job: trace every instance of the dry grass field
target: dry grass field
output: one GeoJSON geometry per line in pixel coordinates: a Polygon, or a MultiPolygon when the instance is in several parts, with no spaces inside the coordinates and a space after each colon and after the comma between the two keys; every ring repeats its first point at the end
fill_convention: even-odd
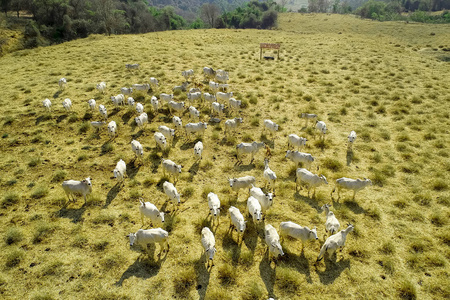
{"type": "MultiPolygon", "coordinates": [[[[449,265],[450,167],[449,155],[450,101],[449,69],[450,26],[364,21],[351,16],[283,14],[279,18],[279,30],[191,30],[108,37],[96,35],[55,46],[15,52],[0,58],[1,171],[0,228],[0,291],[2,299],[268,299],[322,299],[326,298],[359,299],[401,298],[408,299],[441,299],[450,297],[449,265]],[[153,134],[161,123],[173,127],[166,107],[156,114],[151,110],[150,97],[172,89],[184,81],[180,71],[192,68],[196,74],[195,81],[207,87],[200,73],[205,65],[230,71],[230,89],[246,106],[239,112],[245,121],[239,133],[225,139],[222,125],[209,124],[202,141],[205,147],[202,162],[194,163],[193,146],[200,137],[187,140],[181,131],[165,156],[184,166],[176,187],[183,195],[179,210],[174,212],[162,190],[161,151],[156,149],[153,134]],[[238,198],[229,188],[227,177],[256,176],[258,186],[263,186],[264,151],[259,152],[251,165],[249,156],[237,165],[235,144],[254,140],[267,142],[271,150],[270,168],[277,173],[276,196],[263,221],[278,228],[280,222],[290,220],[310,228],[317,226],[319,240],[306,243],[302,252],[301,241],[286,240],[283,245],[286,254],[276,264],[268,261],[262,223],[256,226],[249,217],[242,244],[236,243],[237,234],[228,230],[228,209],[232,204],[245,212],[247,193],[241,191],[238,198]],[[159,245],[152,246],[147,254],[138,246],[130,247],[126,235],[143,227],[138,212],[139,196],[154,203],[166,213],[165,228],[170,234],[170,252],[158,258],[159,245]],[[284,158],[290,133],[309,138],[305,150],[317,158],[310,169],[327,177],[329,185],[318,187],[315,199],[307,196],[306,189],[295,191],[295,165],[284,158]],[[160,85],[156,91],[132,96],[144,104],[151,121],[142,131],[134,123],[135,111],[125,107],[115,110],[109,98],[122,87],[147,82],[151,76],[159,79],[160,85]],[[325,239],[325,214],[319,207],[329,202],[343,228],[349,222],[355,226],[342,251],[315,264],[321,246],[325,239]],[[222,202],[220,225],[214,229],[217,249],[214,266],[208,270],[203,262],[200,230],[209,224],[206,195],[213,190],[222,202]],[[110,141],[105,127],[97,134],[88,122],[101,120],[99,112],[88,112],[87,101],[92,98],[107,106],[110,119],[118,123],[118,136],[110,141]],[[61,187],[62,180],[88,178],[92,178],[93,190],[85,206],[83,198],[69,204],[61,187]],[[373,185],[359,192],[353,201],[351,192],[330,196],[335,180],[343,176],[353,178],[371,178],[373,185]],[[299,116],[303,112],[316,113],[329,130],[323,142],[299,116]],[[259,42],[282,43],[280,60],[259,61],[259,42]],[[117,186],[112,171],[120,157],[127,162],[127,176],[123,187],[117,186]],[[144,163],[134,161],[130,141],[138,139],[144,147],[144,163]],[[262,130],[265,118],[274,120],[281,126],[274,139],[262,130]],[[358,136],[352,151],[347,150],[347,135],[354,129],[358,136]],[[74,112],[66,113],[61,103],[66,97],[72,100],[74,112]],[[53,102],[52,113],[45,112],[41,102],[47,97],[53,102]],[[107,83],[107,92],[104,96],[94,88],[101,80],[107,83]],[[68,87],[59,93],[57,81],[62,77],[68,78],[68,87]],[[125,63],[140,63],[140,70],[132,72],[125,69],[125,63]]],[[[209,106],[200,107],[202,120],[209,121],[209,106]]],[[[186,93],[179,93],[174,98],[186,101],[186,93]]],[[[183,113],[183,124],[188,123],[188,113],[183,113]]]]}

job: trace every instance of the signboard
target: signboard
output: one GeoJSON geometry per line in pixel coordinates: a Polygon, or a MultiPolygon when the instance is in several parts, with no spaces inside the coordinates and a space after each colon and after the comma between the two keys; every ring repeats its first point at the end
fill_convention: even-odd
{"type": "Polygon", "coordinates": [[[281,44],[265,43],[260,43],[260,59],[261,61],[263,49],[274,49],[278,50],[277,52],[277,56],[279,60],[279,50],[281,46],[281,44]]]}

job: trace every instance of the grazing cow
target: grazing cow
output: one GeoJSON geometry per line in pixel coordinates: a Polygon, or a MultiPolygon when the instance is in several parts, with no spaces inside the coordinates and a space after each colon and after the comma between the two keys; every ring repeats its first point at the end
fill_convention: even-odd
{"type": "Polygon", "coordinates": [[[178,194],[177,190],[173,184],[167,181],[166,180],[163,184],[163,189],[165,193],[169,198],[169,199],[173,204],[174,206],[179,205],[180,205],[180,196],[182,196],[182,194],[178,194]]]}
{"type": "Polygon", "coordinates": [[[158,96],[160,96],[160,100],[165,101],[167,103],[168,103],[173,100],[173,94],[170,94],[162,93],[158,96]]]}
{"type": "Polygon", "coordinates": [[[65,110],[69,112],[71,111],[72,103],[70,99],[68,98],[66,98],[62,103],[63,106],[65,110]]]}
{"type": "Polygon", "coordinates": [[[265,146],[265,142],[257,142],[255,141],[251,143],[241,143],[236,146],[237,158],[238,161],[242,161],[240,157],[244,154],[251,154],[251,159],[250,163],[252,163],[254,159],[254,155],[262,148],[265,146]]]}
{"type": "Polygon", "coordinates": [[[148,244],[152,244],[159,243],[161,248],[160,253],[157,255],[160,256],[162,252],[168,251],[170,247],[168,243],[168,236],[169,238],[168,232],[160,228],[156,228],[152,229],[148,229],[146,230],[140,229],[135,233],[130,233],[128,236],[130,240],[130,246],[133,246],[135,244],[139,245],[148,252],[148,244]]]}
{"type": "Polygon", "coordinates": [[[229,106],[233,111],[237,111],[239,110],[242,103],[242,101],[241,100],[237,100],[234,98],[230,98],[229,101],[229,106]]]}
{"type": "Polygon", "coordinates": [[[139,157],[142,161],[143,160],[143,156],[144,154],[142,145],[136,140],[132,140],[131,144],[133,153],[135,154],[135,157],[139,157]]]}
{"type": "Polygon", "coordinates": [[[108,127],[108,131],[110,138],[115,138],[117,129],[117,125],[115,121],[112,121],[108,124],[107,129],[108,127]]]}
{"type": "Polygon", "coordinates": [[[216,71],[215,79],[217,82],[226,84],[229,79],[229,76],[227,71],[226,74],[220,74],[217,72],[216,71]]]}
{"type": "Polygon", "coordinates": [[[239,243],[239,236],[242,235],[242,238],[246,227],[246,220],[245,222],[244,217],[241,213],[237,207],[232,206],[229,208],[230,222],[230,228],[234,227],[238,233],[237,243],[238,241],[239,243]]]}
{"type": "Polygon", "coordinates": [[[189,109],[190,118],[194,118],[192,119],[197,120],[199,117],[200,113],[194,106],[190,106],[189,109]]]}
{"type": "Polygon", "coordinates": [[[172,161],[171,160],[162,158],[161,161],[161,163],[163,171],[163,175],[165,176],[166,171],[171,175],[174,177],[174,182],[177,182],[179,174],[181,173],[182,166],[180,165],[178,165],[172,161]]]}
{"type": "Polygon", "coordinates": [[[282,240],[287,236],[289,236],[295,239],[301,239],[302,243],[302,252],[304,247],[304,243],[309,240],[318,240],[317,232],[317,228],[315,226],[312,230],[307,227],[303,227],[293,222],[289,221],[287,222],[281,222],[280,225],[280,235],[282,240]]]}
{"type": "Polygon", "coordinates": [[[264,129],[266,129],[266,128],[270,131],[272,135],[279,129],[279,125],[274,122],[270,120],[266,119],[265,121],[264,119],[264,129]]]}
{"type": "Polygon", "coordinates": [[[156,145],[160,147],[162,151],[164,151],[166,147],[167,144],[165,136],[161,133],[159,132],[155,132],[154,136],[155,142],[156,140],[156,145]]]}
{"type": "Polygon", "coordinates": [[[218,103],[221,100],[225,101],[227,104],[233,96],[233,92],[223,93],[225,92],[218,92],[217,91],[216,96],[218,103]]]}
{"type": "Polygon", "coordinates": [[[326,177],[324,175],[320,175],[314,174],[306,169],[302,168],[298,168],[296,171],[296,192],[298,184],[303,184],[307,185],[308,189],[308,198],[310,193],[310,188],[314,188],[313,197],[315,196],[316,188],[317,187],[323,184],[328,184],[326,177]]]}
{"type": "Polygon", "coordinates": [[[210,102],[208,103],[212,103],[216,101],[216,96],[213,94],[208,93],[204,93],[203,96],[205,101],[210,102]]]}
{"type": "Polygon", "coordinates": [[[172,122],[175,126],[177,130],[181,130],[183,127],[181,118],[177,117],[178,116],[173,116],[172,121],[172,122]]]}
{"type": "Polygon", "coordinates": [[[335,214],[331,211],[328,209],[332,206],[328,204],[326,204],[321,207],[322,210],[325,210],[326,216],[326,222],[325,224],[326,232],[330,232],[332,234],[337,233],[340,227],[340,224],[336,217],[335,218],[335,214]]]}
{"type": "Polygon", "coordinates": [[[214,79],[214,78],[216,74],[216,73],[213,69],[213,68],[208,67],[204,67],[203,69],[203,73],[206,79],[214,79]]]}
{"type": "Polygon", "coordinates": [[[178,112],[183,112],[185,108],[185,106],[184,102],[181,102],[169,101],[169,104],[168,102],[170,112],[172,115],[172,110],[174,110],[178,112]]]}
{"type": "Polygon", "coordinates": [[[159,103],[158,99],[154,96],[152,96],[151,99],[151,104],[155,113],[157,113],[159,108],[159,103]]]}
{"type": "Polygon", "coordinates": [[[61,80],[60,78],[58,82],[59,88],[60,90],[64,90],[67,84],[67,80],[65,78],[61,78],[61,80]]]}
{"type": "Polygon", "coordinates": [[[176,86],[171,90],[175,93],[176,92],[186,92],[187,88],[189,84],[188,82],[186,82],[182,83],[180,86],[176,86]]]}
{"type": "Polygon", "coordinates": [[[126,95],[131,95],[133,91],[133,89],[132,88],[122,87],[121,89],[120,87],[121,94],[126,95]]]}
{"type": "Polygon", "coordinates": [[[324,138],[327,130],[326,124],[322,121],[317,121],[316,124],[316,128],[319,132],[321,134],[322,138],[324,138]]]}
{"type": "Polygon", "coordinates": [[[105,94],[106,90],[106,83],[104,82],[100,82],[100,83],[96,85],[96,89],[102,93],[103,94],[105,94]]]}
{"type": "Polygon", "coordinates": [[[144,84],[134,84],[132,85],[132,89],[135,89],[137,91],[142,91],[146,93],[147,93],[150,88],[150,84],[146,83],[144,84]]]}
{"type": "Polygon", "coordinates": [[[153,77],[150,77],[150,84],[152,88],[152,89],[158,87],[159,84],[157,79],[153,77]]]}
{"type": "Polygon", "coordinates": [[[142,104],[138,102],[137,104],[136,102],[136,111],[138,114],[142,114],[144,110],[144,108],[142,104]]]}
{"type": "Polygon", "coordinates": [[[48,98],[43,101],[43,105],[46,111],[49,112],[51,111],[51,105],[52,105],[50,100],[48,98]]]}
{"type": "Polygon", "coordinates": [[[88,99],[88,104],[90,109],[94,111],[96,108],[96,103],[95,99],[90,99],[89,101],[88,99]]]}
{"type": "Polygon", "coordinates": [[[142,225],[144,225],[144,217],[149,218],[153,226],[155,224],[160,225],[165,222],[164,221],[164,212],[160,212],[155,205],[149,202],[142,202],[143,198],[139,199],[140,203],[140,205],[139,209],[141,217],[142,225]]]}
{"type": "Polygon", "coordinates": [[[278,234],[276,230],[271,224],[267,224],[264,231],[265,233],[265,241],[268,246],[269,252],[269,262],[272,256],[274,256],[274,258],[278,258],[279,255],[283,256],[284,254],[280,243],[280,239],[278,234]]]}
{"type": "Polygon", "coordinates": [[[364,178],[364,180],[359,179],[354,179],[343,177],[336,180],[336,185],[334,189],[333,190],[332,189],[331,196],[337,187],[338,193],[338,199],[340,199],[340,190],[343,189],[349,190],[353,190],[353,201],[355,198],[356,192],[363,189],[367,186],[372,186],[372,183],[370,179],[364,178]]]}
{"type": "Polygon", "coordinates": [[[253,186],[253,183],[252,186],[250,189],[250,195],[257,199],[261,205],[262,211],[264,212],[268,209],[273,205],[273,195],[274,194],[270,193],[265,194],[260,188],[256,187],[253,186]]]}
{"type": "Polygon", "coordinates": [[[287,150],[285,158],[289,158],[292,161],[297,165],[301,163],[305,165],[308,168],[310,168],[312,162],[314,162],[314,158],[311,154],[302,152],[296,151],[287,150]]]}
{"type": "Polygon", "coordinates": [[[202,159],[203,145],[204,144],[200,141],[199,141],[195,144],[194,149],[194,157],[195,157],[197,161],[201,159],[202,159]]]}
{"type": "Polygon", "coordinates": [[[213,102],[211,105],[211,113],[212,115],[215,111],[218,114],[219,118],[221,117],[224,111],[224,105],[219,103],[220,102],[213,102]]]}
{"type": "Polygon", "coordinates": [[[107,123],[104,122],[94,121],[89,123],[91,124],[91,126],[95,128],[96,128],[97,131],[103,126],[107,123]]]}
{"type": "Polygon", "coordinates": [[[288,150],[291,146],[295,147],[296,146],[298,150],[304,146],[306,145],[306,143],[307,139],[303,137],[300,137],[295,134],[290,134],[288,137],[288,150]]]}
{"type": "Polygon", "coordinates": [[[218,83],[211,81],[209,83],[209,87],[210,89],[214,94],[217,93],[217,92],[219,88],[219,83],[218,83]]]}
{"type": "Polygon", "coordinates": [[[273,191],[275,187],[275,182],[277,178],[276,173],[270,169],[269,164],[269,160],[266,158],[264,161],[264,171],[263,175],[269,185],[270,189],[271,187],[273,191]]]}
{"type": "Polygon", "coordinates": [[[210,210],[210,214],[212,214],[212,221],[214,225],[214,222],[217,218],[217,223],[219,223],[220,209],[220,201],[217,195],[211,192],[207,195],[209,210],[210,210]]]}
{"type": "Polygon", "coordinates": [[[100,104],[99,107],[99,111],[102,116],[106,122],[108,116],[106,107],[105,106],[100,104]]]}
{"type": "Polygon", "coordinates": [[[242,122],[243,124],[243,119],[241,118],[237,118],[237,117],[233,119],[229,119],[225,121],[225,131],[224,129],[225,135],[231,130],[233,130],[239,127],[242,122]]]}
{"type": "Polygon", "coordinates": [[[161,132],[163,134],[167,141],[172,141],[175,134],[175,130],[163,125],[160,125],[158,128],[159,132],[161,132]]]}
{"type": "Polygon", "coordinates": [[[237,193],[239,193],[239,189],[246,189],[251,187],[255,182],[255,177],[251,176],[244,176],[244,177],[228,179],[231,189],[237,193]]]}
{"type": "Polygon", "coordinates": [[[199,122],[197,123],[190,123],[186,124],[185,128],[186,132],[186,134],[189,138],[189,134],[196,133],[200,133],[204,136],[204,132],[207,128],[207,123],[199,122]]]}
{"type": "Polygon", "coordinates": [[[137,126],[141,128],[142,127],[146,124],[148,123],[148,117],[147,113],[142,113],[142,114],[135,118],[135,123],[136,121],[137,126]]]}
{"type": "Polygon", "coordinates": [[[187,98],[191,103],[195,100],[196,100],[200,99],[201,101],[201,97],[202,95],[200,91],[196,92],[191,92],[187,93],[187,98]]]}
{"type": "Polygon", "coordinates": [[[301,118],[304,118],[305,120],[305,128],[307,125],[309,120],[317,120],[317,115],[315,114],[305,113],[301,113],[301,118]]]}
{"type": "Polygon", "coordinates": [[[213,261],[214,255],[216,251],[215,244],[215,239],[213,234],[209,228],[205,227],[204,227],[201,232],[201,243],[205,250],[205,254],[209,254],[208,266],[208,268],[211,261],[211,268],[214,264],[213,261]]]}
{"type": "Polygon", "coordinates": [[[132,70],[139,69],[139,64],[126,64],[125,66],[127,70],[132,70]]]}
{"type": "Polygon", "coordinates": [[[352,146],[357,137],[356,133],[355,131],[351,131],[348,137],[348,148],[352,148],[352,146]]]}
{"type": "Polygon", "coordinates": [[[184,77],[187,82],[189,78],[194,76],[194,71],[192,69],[188,69],[190,70],[182,71],[182,76],[184,77]]]}
{"type": "Polygon", "coordinates": [[[124,105],[125,99],[124,95],[123,94],[119,94],[116,96],[111,96],[111,100],[112,102],[115,106],[124,105]]]}
{"type": "Polygon", "coordinates": [[[65,181],[62,183],[62,187],[68,198],[71,202],[70,195],[72,195],[72,201],[76,201],[74,195],[81,195],[84,197],[85,203],[86,205],[86,196],[92,193],[92,186],[91,179],[92,178],[88,177],[81,181],[73,180],[69,180],[65,181]]]}
{"type": "Polygon", "coordinates": [[[135,102],[134,98],[130,97],[128,97],[127,100],[127,105],[131,107],[134,107],[135,106],[135,102]]]}
{"type": "Polygon", "coordinates": [[[219,85],[219,89],[225,92],[229,89],[229,84],[224,84],[220,83],[219,85]]]}
{"type": "Polygon", "coordinates": [[[252,218],[253,220],[253,222],[259,222],[262,218],[262,210],[261,206],[259,202],[255,197],[251,196],[250,196],[247,201],[247,206],[248,212],[252,218]]]}
{"type": "Polygon", "coordinates": [[[122,183],[126,174],[126,164],[121,158],[113,171],[114,176],[118,181],[118,183],[122,183]]]}
{"type": "Polygon", "coordinates": [[[319,261],[324,257],[325,253],[328,253],[330,258],[334,253],[335,253],[337,249],[341,248],[342,249],[345,245],[347,234],[354,230],[354,226],[350,223],[347,228],[327,238],[327,239],[323,245],[318,256],[317,261],[319,261]]]}

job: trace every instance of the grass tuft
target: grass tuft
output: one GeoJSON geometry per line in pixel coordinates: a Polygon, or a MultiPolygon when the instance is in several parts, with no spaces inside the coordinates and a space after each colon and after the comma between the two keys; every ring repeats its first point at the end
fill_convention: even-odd
{"type": "Polygon", "coordinates": [[[14,249],[7,253],[6,258],[5,265],[7,268],[11,268],[15,267],[20,264],[20,262],[24,259],[25,255],[25,253],[23,250],[19,249],[14,249]]]}
{"type": "Polygon", "coordinates": [[[173,281],[174,287],[175,292],[182,297],[186,298],[189,294],[189,293],[193,286],[195,281],[195,274],[193,269],[186,269],[183,271],[179,272],[173,281]]]}
{"type": "Polygon", "coordinates": [[[8,245],[14,244],[19,242],[23,240],[23,235],[22,230],[16,227],[10,227],[6,232],[4,239],[5,243],[8,245]]]}
{"type": "Polygon", "coordinates": [[[20,199],[18,194],[17,194],[13,192],[9,192],[11,193],[7,193],[3,198],[1,204],[3,208],[6,208],[15,204],[18,203],[19,199],[20,199]]]}
{"type": "Polygon", "coordinates": [[[409,281],[404,280],[406,281],[401,282],[399,287],[398,288],[399,297],[402,299],[409,300],[413,300],[417,299],[417,294],[415,286],[409,281]]]}
{"type": "Polygon", "coordinates": [[[329,158],[325,158],[322,163],[321,166],[334,172],[339,172],[342,170],[343,166],[343,164],[339,161],[337,159],[329,158]]]}
{"type": "Polygon", "coordinates": [[[224,264],[219,268],[218,273],[218,280],[219,278],[221,284],[224,285],[232,285],[236,284],[237,275],[236,270],[236,269],[228,264],[224,264]]]}

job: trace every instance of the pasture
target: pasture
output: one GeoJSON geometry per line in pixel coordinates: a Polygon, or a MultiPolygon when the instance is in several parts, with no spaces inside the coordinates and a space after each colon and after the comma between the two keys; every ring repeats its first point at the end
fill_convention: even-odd
{"type": "MultiPolygon", "coordinates": [[[[450,98],[449,69],[450,26],[446,25],[413,24],[359,20],[353,16],[281,14],[278,30],[191,30],[107,37],[98,35],[54,46],[16,52],[0,57],[1,172],[0,227],[0,292],[3,299],[171,299],[280,299],[369,298],[440,299],[450,297],[449,272],[450,163],[449,158],[450,98]],[[195,71],[195,82],[208,91],[201,72],[205,65],[230,72],[230,91],[245,104],[239,114],[245,121],[234,136],[224,137],[223,116],[221,126],[210,123],[202,139],[204,149],[202,161],[195,162],[192,149],[200,137],[188,139],[179,131],[171,149],[163,155],[184,167],[175,188],[182,193],[180,208],[174,211],[162,189],[161,151],[157,149],[153,135],[159,125],[173,126],[166,107],[156,114],[149,105],[151,96],[169,92],[184,81],[181,72],[190,68],[195,71]],[[278,175],[273,206],[265,214],[265,224],[271,224],[278,230],[280,222],[289,220],[311,228],[317,225],[318,241],[309,241],[301,251],[301,241],[287,239],[283,244],[285,255],[277,263],[269,262],[262,225],[255,225],[246,213],[247,228],[241,244],[236,243],[237,234],[229,231],[228,209],[232,204],[245,213],[248,193],[241,190],[237,199],[226,178],[253,175],[258,186],[264,187],[264,150],[257,153],[252,164],[248,155],[237,165],[235,144],[263,140],[271,149],[270,167],[278,175]],[[147,254],[139,247],[130,247],[126,235],[143,228],[138,209],[140,196],[166,212],[165,228],[169,233],[170,252],[158,258],[160,245],[152,246],[147,254]],[[326,176],[329,185],[317,187],[316,198],[308,197],[305,189],[295,192],[295,163],[285,159],[287,137],[291,132],[309,139],[303,151],[316,157],[310,171],[326,176]],[[321,246],[325,239],[325,213],[319,208],[328,202],[344,229],[349,222],[355,226],[342,251],[315,264],[321,246]],[[160,88],[147,94],[133,94],[135,100],[144,104],[150,122],[141,130],[134,122],[135,110],[124,107],[115,110],[109,96],[120,94],[120,88],[148,82],[150,77],[157,77],[160,88]],[[209,226],[207,194],[212,191],[217,194],[222,204],[220,225],[214,229],[217,251],[212,269],[206,269],[200,237],[202,226],[209,226]],[[61,186],[62,181],[70,179],[81,180],[90,175],[94,189],[85,206],[82,197],[69,204],[61,186]],[[111,141],[105,127],[97,133],[88,122],[102,120],[98,110],[90,113],[87,102],[91,97],[108,108],[108,121],[115,120],[118,126],[118,136],[111,141]],[[354,201],[350,191],[330,196],[336,179],[344,176],[352,178],[370,178],[374,184],[357,193],[354,201]],[[259,42],[281,43],[280,60],[259,61],[259,42]],[[324,140],[300,116],[301,112],[314,113],[327,125],[328,131],[324,140]],[[112,171],[120,158],[128,164],[124,186],[118,186],[112,171]],[[139,140],[144,148],[144,162],[134,161],[130,143],[133,138],[139,140]],[[274,138],[263,128],[263,119],[274,120],[280,127],[274,138]],[[352,129],[358,136],[351,151],[347,147],[347,137],[352,129]],[[72,100],[72,112],[65,112],[61,103],[66,97],[72,100]],[[52,100],[52,113],[47,113],[41,105],[45,98],[52,100]],[[99,93],[94,87],[101,81],[107,82],[106,95],[99,93]],[[58,91],[58,79],[67,78],[67,89],[58,91]],[[125,64],[140,63],[140,70],[125,70],[125,64]]],[[[201,121],[209,121],[210,106],[197,104],[201,121]]],[[[184,92],[175,95],[175,100],[188,102],[184,92]]],[[[179,117],[188,124],[189,112],[179,117]]]]}

